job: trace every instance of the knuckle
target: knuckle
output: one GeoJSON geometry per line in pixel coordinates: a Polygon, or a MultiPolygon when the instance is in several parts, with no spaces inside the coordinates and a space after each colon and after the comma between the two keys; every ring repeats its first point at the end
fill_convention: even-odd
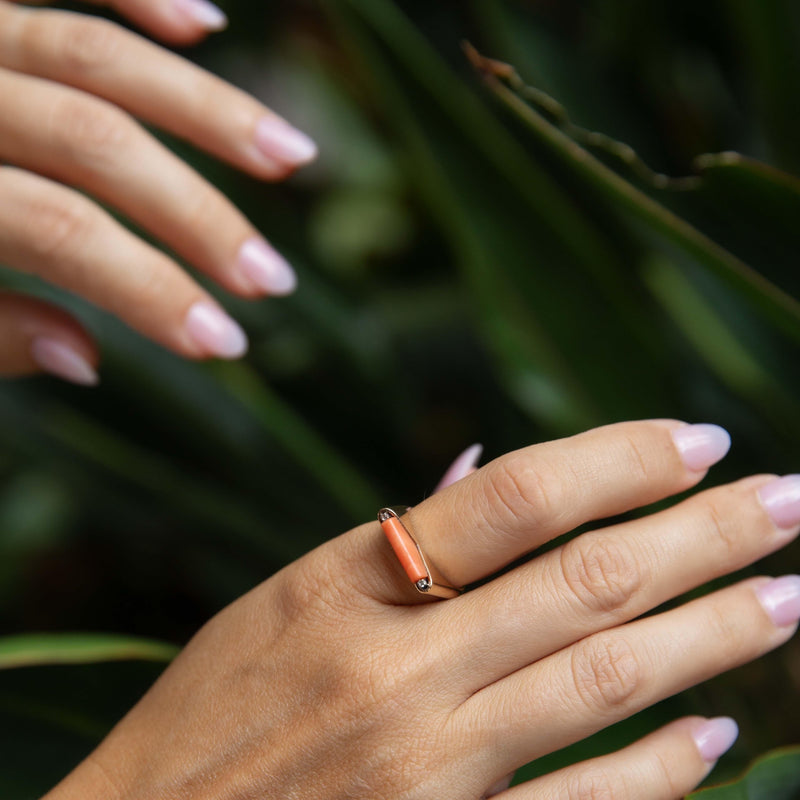
{"type": "Polygon", "coordinates": [[[562,492],[557,480],[547,477],[547,473],[535,469],[527,458],[511,456],[496,463],[488,473],[488,491],[499,516],[511,526],[523,519],[534,517],[549,518],[559,506],[558,497],[562,492]]]}
{"type": "Polygon", "coordinates": [[[575,646],[572,659],[572,673],[578,695],[590,710],[602,715],[611,710],[626,706],[639,689],[643,681],[642,666],[631,646],[620,637],[595,637],[587,639],[575,646]]]}
{"type": "Polygon", "coordinates": [[[644,583],[643,565],[638,564],[630,545],[610,536],[588,534],[573,540],[562,548],[560,562],[564,581],[583,607],[594,613],[619,611],[625,607],[644,583]]]}
{"type": "Polygon", "coordinates": [[[657,776],[658,784],[665,787],[670,792],[669,797],[684,797],[686,787],[680,786],[675,774],[674,765],[669,763],[664,753],[655,748],[652,754],[654,761],[654,770],[657,776]]]}
{"type": "Polygon", "coordinates": [[[221,221],[229,216],[226,204],[219,193],[208,185],[192,186],[192,190],[189,194],[190,198],[185,205],[185,215],[186,223],[192,230],[203,231],[219,229],[221,221]]]}
{"type": "Polygon", "coordinates": [[[615,788],[612,780],[608,773],[597,768],[592,769],[584,769],[568,777],[564,789],[563,796],[571,800],[614,800],[615,794],[615,788]]]}
{"type": "Polygon", "coordinates": [[[742,623],[742,616],[737,613],[720,598],[710,604],[708,612],[707,622],[708,628],[706,640],[713,643],[721,660],[727,662],[739,661],[744,650],[748,652],[753,643],[752,637],[747,635],[749,633],[747,625],[742,623]]]}
{"type": "Polygon", "coordinates": [[[654,476],[654,465],[651,458],[645,452],[639,440],[633,435],[629,433],[624,436],[623,440],[625,451],[625,463],[628,463],[637,473],[644,483],[649,483],[654,476]]]}
{"type": "Polygon", "coordinates": [[[83,17],[66,24],[62,23],[60,49],[60,60],[63,67],[68,73],[76,73],[97,72],[119,61],[120,51],[124,41],[124,34],[121,28],[110,21],[94,18],[83,17]]]}
{"type": "MultiPolygon", "coordinates": [[[[735,557],[742,545],[741,537],[743,514],[746,514],[741,495],[732,487],[726,486],[707,493],[703,498],[703,513],[707,530],[711,538],[722,547],[726,555],[730,557],[735,557]]],[[[748,525],[756,520],[746,520],[748,525]]]]}
{"type": "Polygon", "coordinates": [[[120,155],[128,141],[133,124],[124,112],[103,101],[81,97],[76,94],[70,94],[63,97],[53,108],[51,122],[55,136],[65,151],[69,159],[90,168],[105,168],[119,161],[120,155]]]}
{"type": "Polygon", "coordinates": [[[27,210],[27,219],[28,242],[34,254],[45,259],[56,258],[62,259],[66,256],[79,250],[88,235],[91,225],[91,217],[85,204],[76,197],[75,202],[63,203],[54,202],[42,198],[33,202],[27,210]]]}

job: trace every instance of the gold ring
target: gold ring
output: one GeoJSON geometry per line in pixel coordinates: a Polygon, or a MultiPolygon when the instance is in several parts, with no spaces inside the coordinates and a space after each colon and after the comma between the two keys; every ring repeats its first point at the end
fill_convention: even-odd
{"type": "Polygon", "coordinates": [[[463,590],[449,585],[429,563],[415,538],[399,517],[408,510],[408,507],[386,508],[379,510],[378,519],[393,550],[410,580],[418,592],[444,599],[451,599],[461,594],[463,590]]]}

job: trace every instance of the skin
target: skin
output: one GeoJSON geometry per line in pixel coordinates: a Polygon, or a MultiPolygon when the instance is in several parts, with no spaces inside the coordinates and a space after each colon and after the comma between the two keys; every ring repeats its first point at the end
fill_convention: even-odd
{"type": "MultiPolygon", "coordinates": [[[[431,601],[413,590],[376,522],[363,525],[318,548],[263,583],[211,620],[107,739],[47,800],[99,797],[240,800],[273,797],[321,800],[364,798],[479,800],[493,793],[502,800],[536,800],[555,797],[671,800],[685,796],[711,769],[691,737],[704,720],[681,719],[624,750],[509,789],[507,776],[522,764],[574,742],[664,698],[781,645],[795,632],[796,624],[774,625],[755,593],[769,578],[750,579],[642,620],[640,615],[696,586],[749,564],[795,539],[799,527],[777,528],[756,493],[774,477],[763,475],[702,492],[661,512],[584,534],[453,600],[431,601]]],[[[580,524],[652,503],[697,485],[706,472],[686,468],[671,436],[679,421],[647,421],[618,424],[505,455],[416,506],[406,517],[427,555],[457,586],[488,577],[510,561],[580,524]]]]}
{"type": "MultiPolygon", "coordinates": [[[[278,117],[252,97],[176,55],[111,22],[75,13],[25,7],[0,0],[0,263],[33,274],[83,296],[120,317],[137,331],[188,359],[212,355],[185,332],[186,312],[197,302],[217,303],[170,255],[128,231],[95,201],[110,205],[154,236],[165,247],[239,297],[258,299],[268,293],[241,271],[238,260],[243,243],[262,238],[249,221],[216,189],[147,132],[138,119],[173,133],[259,179],[282,180],[308,159],[292,158],[278,146],[265,152],[254,144],[258,122],[278,117]]],[[[0,330],[4,344],[0,357],[0,374],[19,375],[40,371],[31,354],[31,342],[39,334],[64,342],[94,368],[100,360],[96,344],[76,320],[51,305],[6,292],[0,293],[0,330]]],[[[194,44],[210,32],[169,0],[114,0],[113,8],[170,44],[194,44]]]]}

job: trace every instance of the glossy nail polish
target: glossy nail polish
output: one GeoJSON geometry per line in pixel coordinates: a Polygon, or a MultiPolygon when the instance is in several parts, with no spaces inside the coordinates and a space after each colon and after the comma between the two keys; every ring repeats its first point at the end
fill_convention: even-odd
{"type": "Polygon", "coordinates": [[[318,148],[314,141],[304,133],[298,130],[276,115],[263,117],[257,125],[255,138],[257,147],[269,159],[278,161],[291,166],[299,166],[310,162],[317,156],[318,148]]]}
{"type": "Polygon", "coordinates": [[[720,717],[708,720],[693,731],[693,738],[704,761],[712,763],[731,748],[738,736],[738,724],[730,717],[720,717]]]}
{"type": "Polygon", "coordinates": [[[185,329],[192,339],[206,354],[226,359],[235,359],[241,357],[247,350],[248,344],[246,336],[242,328],[221,309],[212,303],[202,301],[193,305],[187,314],[185,322],[185,329]]]}
{"type": "Polygon", "coordinates": [[[458,481],[475,471],[478,462],[483,452],[483,446],[480,444],[473,444],[459,455],[447,470],[433,492],[437,492],[458,481]]]}
{"type": "Polygon", "coordinates": [[[781,627],[793,625],[800,619],[800,575],[787,575],[772,580],[759,588],[756,592],[760,602],[776,626],[781,627]]]}
{"type": "Polygon", "coordinates": [[[695,424],[681,427],[673,430],[672,435],[676,446],[686,466],[691,470],[700,471],[707,469],[722,459],[729,452],[731,441],[730,436],[724,428],[711,424],[695,424]]]}
{"type": "Polygon", "coordinates": [[[759,499],[773,521],[780,528],[792,528],[800,523],[800,475],[788,475],[772,481],[759,489],[758,493],[759,499]]]}
{"type": "Polygon", "coordinates": [[[32,358],[42,370],[73,383],[85,386],[96,386],[99,382],[98,374],[92,366],[81,354],[61,340],[48,337],[40,336],[32,340],[30,350],[32,358]]]}
{"type": "Polygon", "coordinates": [[[222,10],[208,0],[173,0],[174,7],[178,10],[180,14],[203,26],[206,30],[213,31],[223,30],[228,24],[228,18],[222,10]]]}
{"type": "Polygon", "coordinates": [[[266,242],[257,236],[246,241],[240,249],[237,261],[241,273],[259,289],[272,295],[279,296],[287,295],[293,292],[297,285],[297,278],[294,271],[285,259],[266,242]]]}

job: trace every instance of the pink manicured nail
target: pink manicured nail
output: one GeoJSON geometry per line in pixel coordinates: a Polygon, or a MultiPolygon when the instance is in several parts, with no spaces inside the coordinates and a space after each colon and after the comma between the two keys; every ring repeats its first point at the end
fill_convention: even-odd
{"type": "Polygon", "coordinates": [[[227,27],[228,23],[228,18],[222,10],[212,3],[207,0],[173,0],[174,7],[183,15],[202,25],[206,29],[212,31],[218,31],[227,27]]]}
{"type": "Polygon", "coordinates": [[[256,145],[267,158],[280,161],[293,166],[303,165],[313,160],[318,152],[317,145],[309,136],[293,127],[279,116],[269,116],[261,119],[256,128],[256,145]]]}
{"type": "Polygon", "coordinates": [[[775,524],[781,528],[792,528],[800,523],[800,475],[788,475],[772,481],[764,486],[757,492],[762,504],[775,524]]]}
{"type": "Polygon", "coordinates": [[[711,424],[695,424],[678,428],[672,431],[673,438],[684,462],[689,469],[697,471],[705,470],[722,459],[727,453],[730,448],[731,441],[730,436],[726,430],[719,426],[711,424]]]}
{"type": "Polygon", "coordinates": [[[295,290],[297,283],[296,274],[286,260],[266,242],[259,238],[254,237],[246,241],[240,249],[238,257],[238,266],[242,273],[260,289],[274,295],[284,296],[291,293],[295,290]]]}
{"type": "Polygon", "coordinates": [[[40,336],[32,340],[30,352],[35,362],[45,371],[70,382],[85,386],[93,386],[99,384],[99,378],[95,370],[87,360],[75,350],[62,341],[48,337],[40,336]]]}
{"type": "Polygon", "coordinates": [[[483,452],[483,446],[480,444],[474,444],[468,448],[458,456],[448,469],[433,492],[437,492],[458,481],[470,474],[476,470],[476,466],[483,452]]]}
{"type": "Polygon", "coordinates": [[[758,589],[756,593],[762,605],[776,626],[781,627],[795,624],[800,618],[800,575],[786,575],[772,580],[758,589]]]}
{"type": "Polygon", "coordinates": [[[196,344],[210,355],[228,359],[240,358],[247,350],[248,344],[246,336],[241,327],[223,311],[219,307],[207,302],[198,302],[192,306],[186,316],[185,329],[196,344]]]}
{"type": "Polygon", "coordinates": [[[729,750],[738,737],[738,724],[730,717],[721,717],[708,720],[693,732],[693,738],[704,761],[712,763],[729,750]]]}

